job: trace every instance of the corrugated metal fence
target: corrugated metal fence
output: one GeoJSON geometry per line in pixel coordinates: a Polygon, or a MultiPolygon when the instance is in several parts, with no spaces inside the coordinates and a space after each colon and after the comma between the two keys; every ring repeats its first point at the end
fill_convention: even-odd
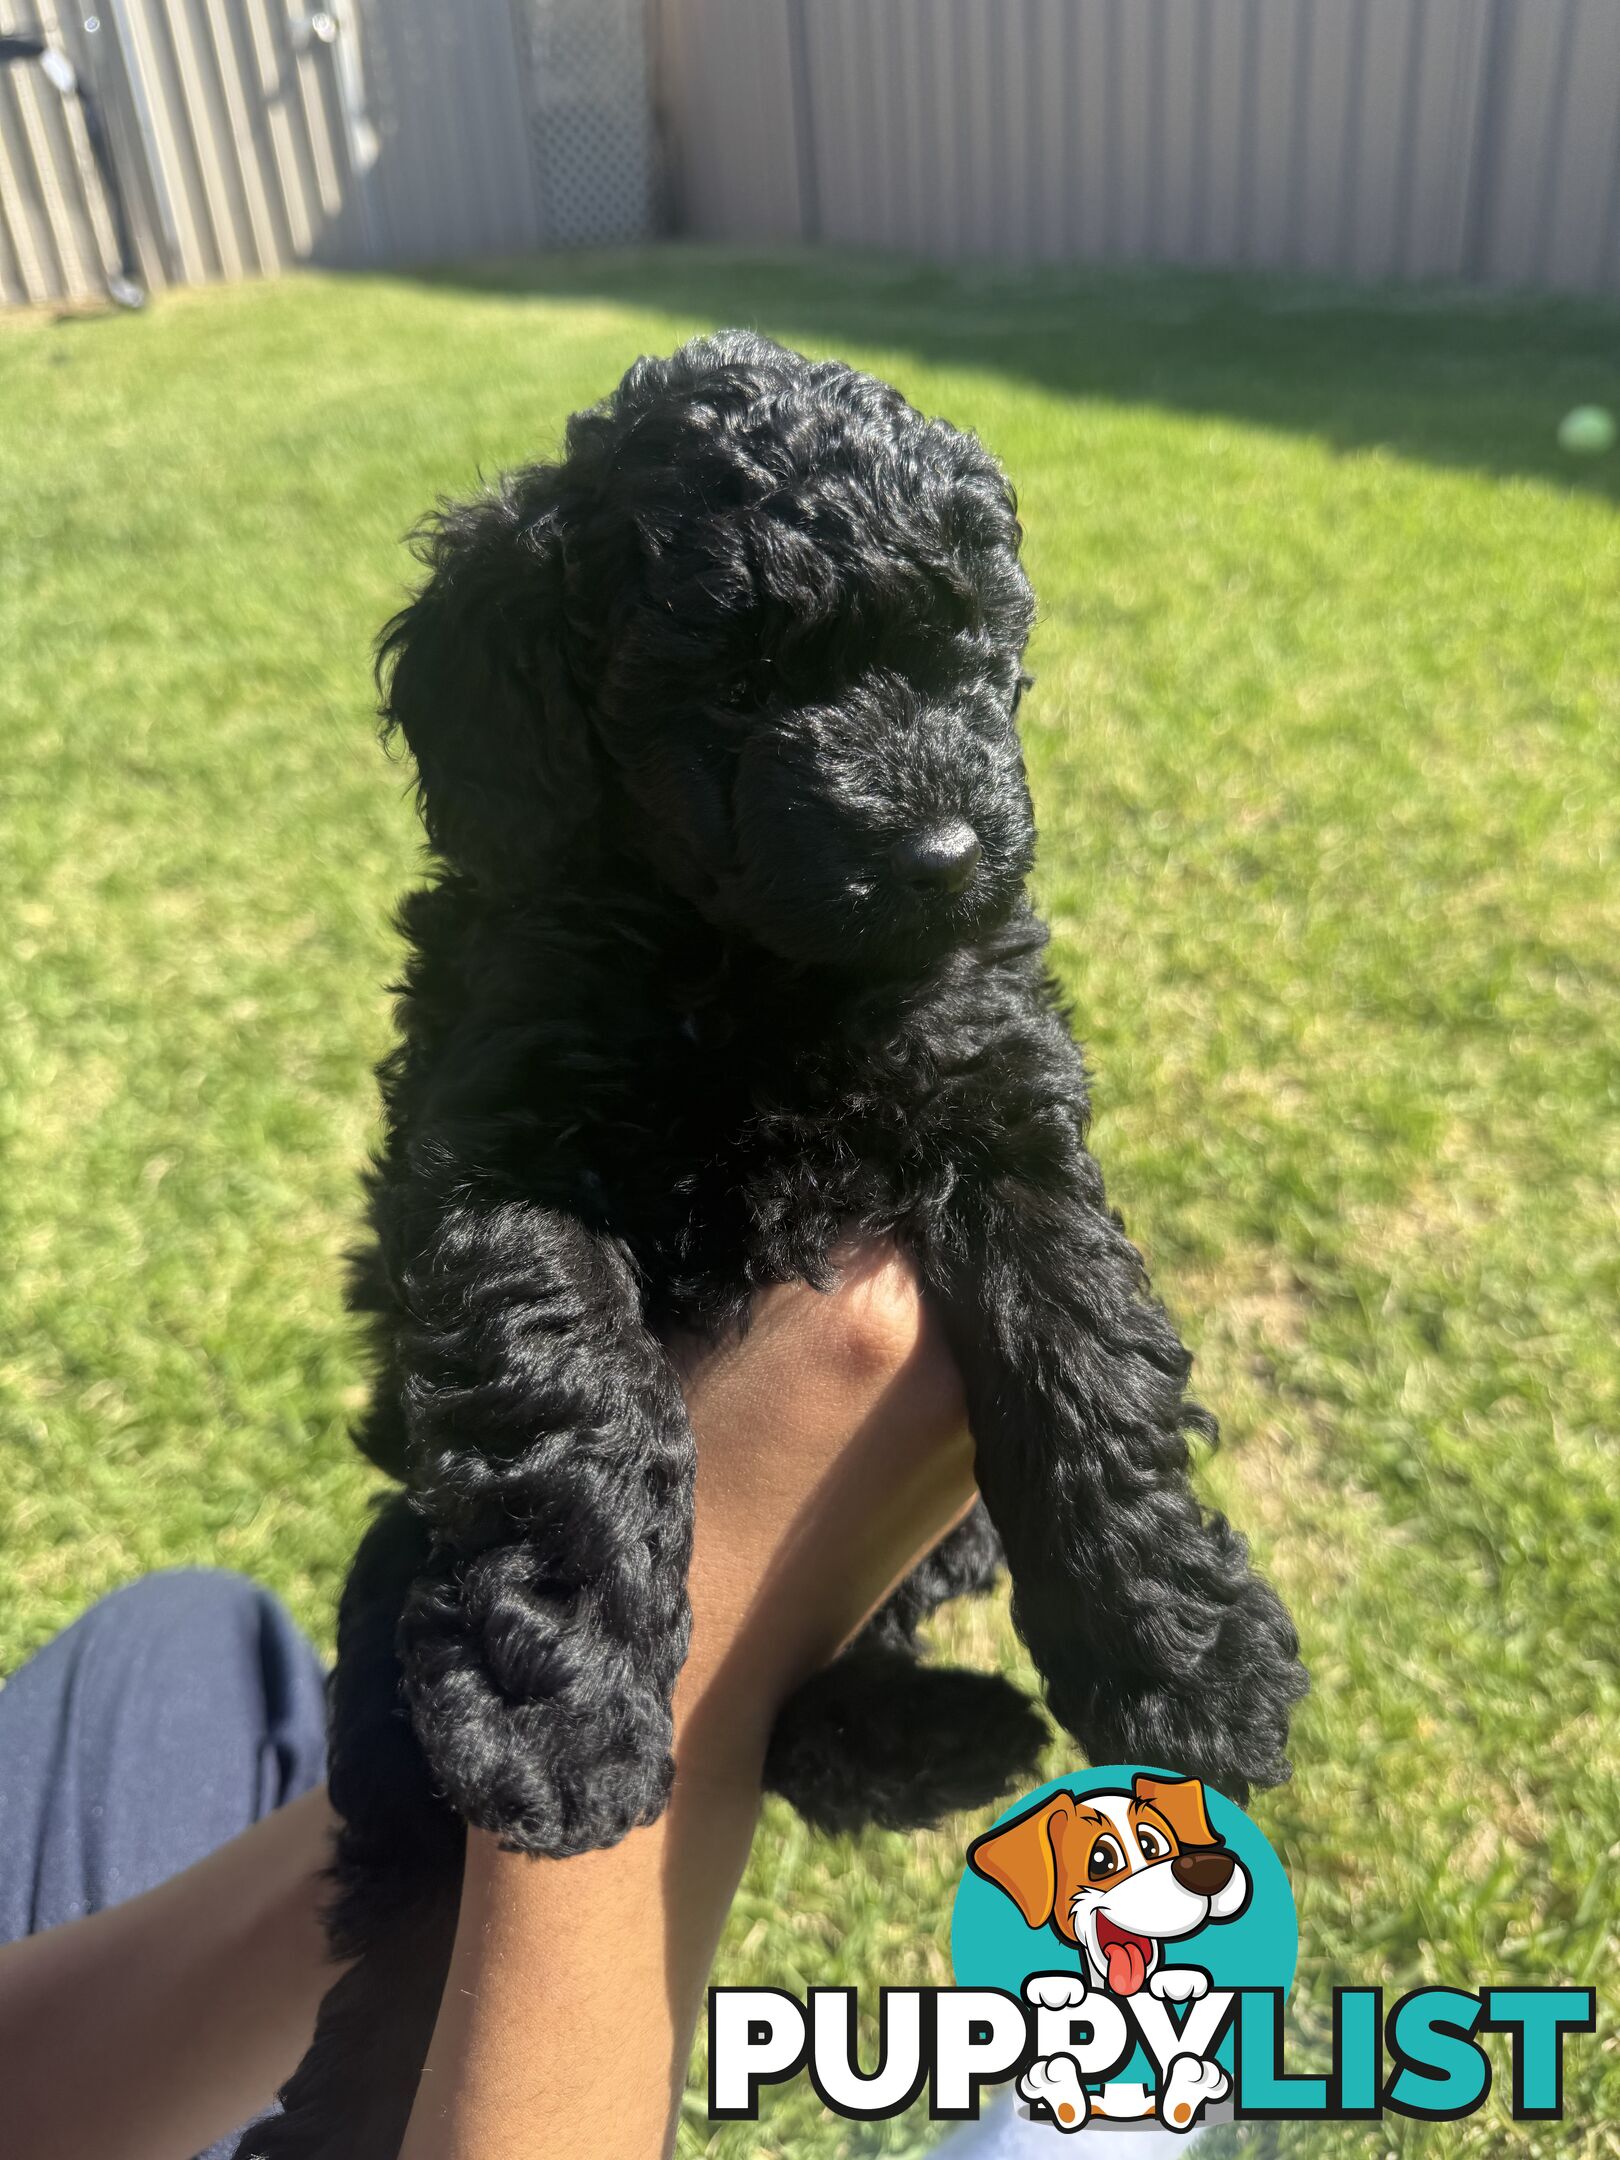
{"type": "Polygon", "coordinates": [[[815,238],[950,257],[1101,258],[1294,267],[1372,278],[1452,277],[1610,290],[1620,288],[1620,4],[1615,0],[662,0],[661,61],[684,225],[695,233],[739,239],[815,238]]]}
{"type": "MultiPolygon", "coordinates": [[[[646,45],[641,0],[337,0],[306,10],[301,0],[102,0],[99,16],[54,0],[28,0],[28,14],[0,0],[0,30],[38,26],[99,91],[127,195],[144,279],[150,285],[258,275],[298,262],[353,264],[447,260],[580,239],[626,237],[646,231],[652,195],[646,45]]],[[[68,300],[100,293],[114,241],[77,102],[61,97],[34,62],[0,69],[0,300],[68,300]]]]}
{"type": "MultiPolygon", "coordinates": [[[[105,0],[98,18],[54,0],[0,0],[0,30],[37,22],[102,92],[147,283],[258,275],[292,263],[416,263],[647,232],[654,199],[649,69],[653,63],[675,223],[697,236],[838,241],[948,257],[1109,258],[1296,267],[1366,277],[1449,277],[1620,290],[1620,0],[327,0],[105,0]]],[[[0,301],[71,299],[100,292],[114,242],[80,112],[29,63],[0,68],[0,301]]]]}

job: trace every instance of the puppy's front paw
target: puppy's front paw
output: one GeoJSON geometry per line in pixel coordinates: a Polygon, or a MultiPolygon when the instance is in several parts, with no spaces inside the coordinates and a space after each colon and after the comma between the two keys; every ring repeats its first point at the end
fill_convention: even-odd
{"type": "Polygon", "coordinates": [[[1211,1985],[1210,1976],[1200,1968],[1189,1966],[1162,1966],[1148,1980],[1148,1993],[1165,2002],[1189,2003],[1202,1999],[1209,1991],[1211,1985]]]}
{"type": "Polygon", "coordinates": [[[1225,2097],[1230,2085],[1228,2075],[1220,2065],[1189,2054],[1174,2057],[1160,2088],[1157,2113],[1164,2126],[1177,2133],[1185,2133],[1194,2127],[1205,2107],[1225,2097]]]}
{"type": "Polygon", "coordinates": [[[1068,2055],[1059,2054],[1033,2062],[1018,2080],[1018,2090],[1023,2099],[1033,2105],[1044,2104],[1059,2129],[1070,2134],[1083,2128],[1090,2114],[1089,2096],[1081,2082],[1076,2061],[1068,2055]]]}
{"type": "Polygon", "coordinates": [[[562,1619],[543,1599],[495,1596],[502,1567],[520,1575],[525,1557],[516,1549],[482,1555],[460,1578],[425,1575],[413,1586],[399,1627],[403,1677],[414,1729],[443,1796],[465,1821],[496,1836],[508,1849],[561,1858],[615,1845],[633,1828],[657,1819],[667,1802],[673,1774],[670,1712],[656,1674],[637,1674],[623,1655],[576,1620],[562,1619]]]}

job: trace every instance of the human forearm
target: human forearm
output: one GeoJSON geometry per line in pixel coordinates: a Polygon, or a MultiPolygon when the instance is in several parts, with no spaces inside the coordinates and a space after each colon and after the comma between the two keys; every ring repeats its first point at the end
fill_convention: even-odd
{"type": "Polygon", "coordinates": [[[332,1818],[323,1788],[282,1809],[171,1881],[127,1903],[0,1949],[0,2091],[10,2160],[179,2160],[226,2133],[266,2104],[307,2047],[320,1997],[331,1980],[318,1916],[332,1818]]]}
{"type": "Polygon", "coordinates": [[[654,2160],[666,2152],[708,1969],[748,1852],[758,1805],[758,1787],[684,1789],[678,1779],[669,1808],[655,1825],[633,1832],[621,1846],[561,1863],[500,1852],[481,1832],[471,1837],[456,1950],[402,2160],[475,2160],[545,2153],[548,2160],[596,2160],[609,2147],[624,2160],[654,2160]]]}
{"type": "Polygon", "coordinates": [[[470,1833],[455,1951],[437,2026],[401,2160],[514,2160],[543,2150],[549,2160],[597,2160],[607,2139],[621,2160],[658,2160],[667,2150],[707,1973],[748,1853],[760,1802],[760,1775],[773,1701],[768,1662],[737,1647],[715,1667],[699,1643],[677,1693],[674,1790],[664,1815],[611,1848],[557,1862],[501,1851],[492,1837],[470,1833]]]}
{"type": "Polygon", "coordinates": [[[782,1699],[831,1656],[907,1567],[965,1508],[973,1493],[958,1382],[903,1268],[867,1265],[827,1297],[797,1285],[762,1297],[746,1341],[705,1359],[688,1377],[688,1402],[699,1443],[696,1536],[690,1573],[694,1634],[674,1700],[676,1784],[666,1815],[610,1849],[563,1861],[525,1859],[471,1839],[456,1952],[402,2160],[584,2160],[610,2148],[620,2160],[659,2160],[667,2151],[705,1978],[753,1832],[765,1746],[782,1699]]]}

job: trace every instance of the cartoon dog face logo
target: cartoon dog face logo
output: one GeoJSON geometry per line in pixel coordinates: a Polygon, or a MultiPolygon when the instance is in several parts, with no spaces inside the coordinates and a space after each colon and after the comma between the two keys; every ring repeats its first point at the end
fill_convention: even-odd
{"type": "MultiPolygon", "coordinates": [[[[1031,1928],[1049,1925],[1060,1938],[1081,1951],[1091,1983],[1121,1997],[1136,1994],[1163,1963],[1162,1944],[1191,1936],[1208,1924],[1233,1920],[1248,1906],[1251,1879],[1210,1823],[1202,1783],[1196,1779],[1170,1779],[1139,1773],[1128,1791],[1054,1795],[1020,1817],[976,1839],[967,1856],[971,1869],[1008,1895],[1031,1928]]],[[[1167,1977],[1154,1993],[1178,1993],[1167,1977]]]]}

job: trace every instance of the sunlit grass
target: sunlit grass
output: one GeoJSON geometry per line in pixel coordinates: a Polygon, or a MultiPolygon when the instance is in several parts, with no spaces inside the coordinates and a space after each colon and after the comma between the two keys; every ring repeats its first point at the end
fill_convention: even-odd
{"type": "MultiPolygon", "coordinates": [[[[408,572],[397,537],[435,494],[538,450],[637,353],[729,316],[883,368],[922,405],[977,427],[1017,477],[1042,606],[1028,734],[1057,959],[1098,1070],[1098,1152],[1199,1358],[1227,1443],[1206,1474],[1295,1602],[1317,1686],[1298,1728],[1295,1784],[1255,1810],[1287,1858],[1303,1908],[1302,2033],[1317,2044],[1334,1982],[1593,1981],[1606,1999],[1603,2033],[1571,2044],[1565,2125],[1511,2128],[1496,2100],[1466,2125],[1280,2134],[1270,2150],[1608,2154],[1620,2106],[1611,1991],[1620,1896],[1616,1264],[1620,534],[1605,467],[1558,466],[1551,433],[1569,403],[1620,400],[1620,319],[1592,309],[1397,298],[1169,277],[978,276],[671,255],[516,269],[470,285],[317,280],[166,300],[146,318],[0,325],[0,885],[7,929],[0,961],[0,1670],[120,1579],[173,1562],[226,1563],[270,1581],[323,1639],[368,1484],[344,1437],[361,1376],[338,1296],[395,954],[388,913],[417,858],[409,801],[371,737],[368,643],[408,572]]],[[[822,1845],[773,1807],[721,1958],[720,1977],[790,1985],[937,1979],[962,1835],[822,1845]]],[[[834,2125],[797,2085],[750,2127],[708,2133],[694,2092],[682,2153],[848,2155],[921,2151],[927,2124],[834,2125]]],[[[998,1609],[953,1617],[945,1631],[986,1659],[1015,1655],[998,1609]]]]}

